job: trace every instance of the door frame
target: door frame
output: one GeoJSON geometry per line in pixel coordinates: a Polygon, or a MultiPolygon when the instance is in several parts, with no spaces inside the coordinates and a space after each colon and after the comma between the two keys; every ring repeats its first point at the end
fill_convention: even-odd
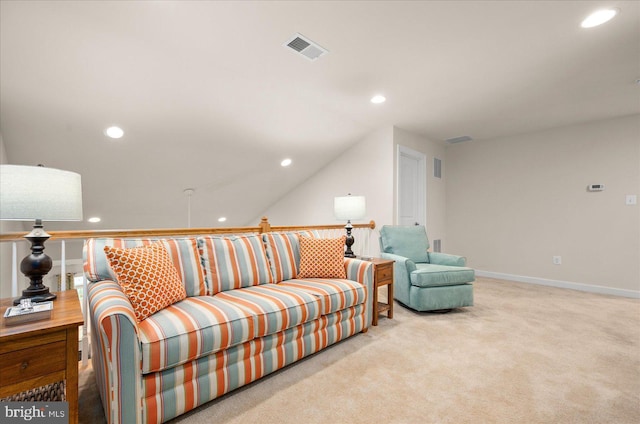
{"type": "Polygon", "coordinates": [[[418,179],[417,183],[418,191],[418,206],[419,204],[418,216],[422,218],[420,224],[426,227],[427,209],[427,195],[426,191],[427,187],[426,180],[426,162],[427,158],[426,154],[402,145],[398,143],[397,147],[396,162],[396,213],[395,225],[399,225],[400,208],[401,165],[401,156],[403,155],[418,159],[418,179]]]}

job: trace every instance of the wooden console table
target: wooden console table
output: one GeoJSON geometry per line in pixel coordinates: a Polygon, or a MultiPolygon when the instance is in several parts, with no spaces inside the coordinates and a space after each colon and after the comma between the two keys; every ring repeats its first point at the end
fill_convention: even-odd
{"type": "Polygon", "coordinates": [[[76,289],[56,293],[58,298],[53,301],[52,318],[17,325],[7,326],[3,317],[5,310],[12,305],[12,299],[0,299],[0,399],[23,391],[66,380],[66,400],[69,405],[69,423],[76,424],[78,420],[78,329],[83,323],[83,316],[76,289]]]}

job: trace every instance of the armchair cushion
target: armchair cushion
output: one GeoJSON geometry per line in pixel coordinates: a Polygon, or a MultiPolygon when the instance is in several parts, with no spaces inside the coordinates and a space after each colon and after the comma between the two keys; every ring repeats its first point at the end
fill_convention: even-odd
{"type": "Polygon", "coordinates": [[[429,244],[425,228],[424,226],[383,226],[380,231],[381,245],[385,253],[389,253],[408,258],[415,262],[429,263],[429,256],[428,252],[429,244]]]}
{"type": "Polygon", "coordinates": [[[475,274],[473,269],[464,267],[418,263],[416,265],[417,269],[411,273],[411,285],[419,287],[434,287],[451,286],[473,282],[475,279],[475,274]]]}

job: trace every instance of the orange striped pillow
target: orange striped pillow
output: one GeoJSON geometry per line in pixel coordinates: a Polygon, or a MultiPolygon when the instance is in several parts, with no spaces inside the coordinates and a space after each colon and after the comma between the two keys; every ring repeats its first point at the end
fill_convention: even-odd
{"type": "Polygon", "coordinates": [[[98,238],[86,240],[83,248],[84,270],[86,278],[91,282],[103,280],[116,280],[117,278],[104,254],[104,246],[109,246],[121,248],[129,248],[149,245],[155,242],[161,241],[167,250],[182,281],[188,296],[201,296],[207,294],[205,279],[197,244],[196,237],[185,237],[181,238],[158,239],[142,238],[98,238]]]}
{"type": "Polygon", "coordinates": [[[346,279],[346,274],[344,260],[344,250],[346,235],[336,239],[325,239],[309,238],[303,236],[299,238],[300,244],[300,264],[297,278],[335,278],[346,279]]]}
{"type": "Polygon", "coordinates": [[[135,247],[126,249],[108,246],[104,247],[105,254],[112,268],[123,291],[132,304],[138,323],[158,311],[186,297],[186,292],[178,273],[165,247],[160,241],[146,246],[135,247]]]}
{"type": "Polygon", "coordinates": [[[198,243],[207,282],[209,286],[209,294],[213,295],[223,291],[263,284],[274,283],[264,245],[261,235],[253,234],[244,236],[228,236],[224,237],[214,236],[198,237],[198,243]]]}

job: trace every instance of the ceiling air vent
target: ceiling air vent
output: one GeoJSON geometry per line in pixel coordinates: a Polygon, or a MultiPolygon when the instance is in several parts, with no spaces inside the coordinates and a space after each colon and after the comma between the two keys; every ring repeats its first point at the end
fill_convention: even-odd
{"type": "Polygon", "coordinates": [[[452,144],[461,143],[469,141],[470,141],[473,139],[469,136],[459,136],[461,137],[456,137],[447,139],[445,140],[447,144],[452,144]]]}
{"type": "Polygon", "coordinates": [[[309,60],[313,61],[329,51],[316,43],[298,33],[296,33],[286,42],[282,45],[293,50],[303,56],[309,60]]]}

